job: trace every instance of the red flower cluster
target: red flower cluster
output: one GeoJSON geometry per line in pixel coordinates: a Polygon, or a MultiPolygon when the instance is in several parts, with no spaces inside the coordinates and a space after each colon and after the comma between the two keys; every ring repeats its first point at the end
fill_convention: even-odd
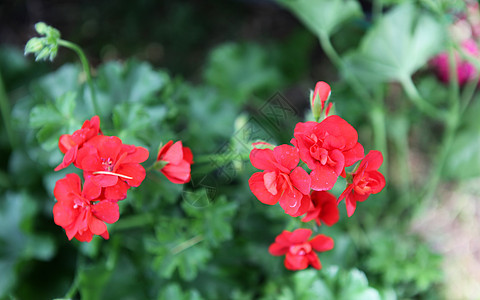
{"type": "Polygon", "coordinates": [[[117,202],[126,198],[128,188],[139,186],[144,179],[146,174],[145,169],[139,164],[148,159],[149,153],[147,149],[131,145],[126,145],[116,136],[104,136],[100,130],[100,121],[97,115],[90,120],[85,121],[82,127],[71,135],[61,135],[59,142],[59,148],[65,155],[63,161],[55,170],[63,169],[72,163],[78,168],[83,170],[84,184],[82,190],[80,177],[75,174],[67,174],[65,178],[58,180],[55,186],[54,194],[57,201],[53,210],[55,223],[66,230],[67,236],[70,240],[74,237],[80,241],[91,241],[94,234],[100,235],[106,239],[109,237],[107,228],[104,222],[113,223],[119,219],[119,210],[117,202]]]}
{"type": "MultiPolygon", "coordinates": [[[[338,203],[345,198],[348,217],[354,214],[357,201],[364,201],[371,195],[379,192],[385,187],[385,179],[378,170],[384,159],[379,151],[372,151],[365,157],[363,147],[358,141],[357,131],[345,120],[335,115],[328,116],[331,112],[331,102],[328,106],[324,105],[330,96],[330,86],[323,82],[318,82],[312,96],[311,103],[314,116],[317,120],[324,112],[325,116],[321,122],[312,122],[298,123],[294,130],[294,137],[291,141],[292,145],[282,145],[265,149],[257,149],[259,143],[255,143],[250,155],[250,160],[253,166],[264,171],[255,173],[249,178],[249,186],[254,195],[263,203],[270,205],[274,205],[278,202],[287,214],[294,217],[306,214],[301,221],[306,222],[314,220],[319,226],[323,223],[329,226],[334,225],[339,219],[338,203]],[[332,189],[340,176],[347,178],[347,187],[338,199],[327,191],[332,189]],[[361,161],[353,172],[347,174],[346,168],[351,166],[361,161]],[[312,171],[309,173],[298,164],[302,161],[312,171]]],[[[271,254],[276,255],[288,254],[284,265],[289,269],[294,270],[306,268],[310,264],[315,267],[320,267],[318,259],[306,242],[311,233],[307,237],[300,240],[295,239],[288,242],[286,236],[288,232],[284,231],[271,246],[271,254]],[[299,258],[293,249],[301,249],[300,253],[313,253],[299,258]],[[285,245],[296,245],[302,244],[301,248],[293,248],[285,245]],[[276,251],[279,247],[284,250],[276,251]]],[[[333,239],[330,246],[329,251],[333,246],[333,239]]],[[[302,237],[307,234],[302,230],[302,237]]]]}
{"type": "Polygon", "coordinates": [[[312,239],[308,240],[312,233],[311,229],[298,229],[292,232],[284,231],[279,235],[276,238],[274,243],[270,245],[269,250],[270,254],[276,256],[286,255],[284,263],[286,268],[290,270],[301,270],[306,268],[310,265],[316,269],[321,269],[321,264],[317,255],[313,250],[320,252],[324,252],[333,249],[334,245],[333,239],[327,236],[321,234],[316,236],[312,239]]]}

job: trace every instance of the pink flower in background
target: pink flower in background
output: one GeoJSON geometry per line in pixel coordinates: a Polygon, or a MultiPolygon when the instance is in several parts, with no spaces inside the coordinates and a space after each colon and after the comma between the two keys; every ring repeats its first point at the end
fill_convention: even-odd
{"type": "MultiPolygon", "coordinates": [[[[472,64],[467,61],[462,59],[457,52],[455,56],[456,62],[456,68],[458,80],[458,84],[462,85],[469,81],[474,80],[478,75],[478,71],[472,64]]],[[[449,64],[448,53],[443,52],[431,60],[431,64],[434,68],[440,80],[445,83],[448,83],[450,79],[449,68],[449,64]]],[[[479,57],[480,52],[476,43],[473,39],[468,39],[463,42],[461,46],[466,52],[476,57],[479,57]]]]}

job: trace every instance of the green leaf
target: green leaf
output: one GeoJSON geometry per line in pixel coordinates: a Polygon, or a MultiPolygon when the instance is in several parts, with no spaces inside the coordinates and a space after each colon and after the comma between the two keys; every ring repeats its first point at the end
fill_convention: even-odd
{"type": "Polygon", "coordinates": [[[177,269],[181,278],[188,281],[192,280],[197,276],[199,269],[203,267],[212,255],[209,249],[207,248],[202,236],[195,233],[196,230],[186,219],[172,218],[167,222],[163,222],[156,227],[156,238],[145,240],[147,251],[151,253],[155,256],[154,261],[154,267],[162,278],[171,278],[177,269]]]}
{"type": "Polygon", "coordinates": [[[455,136],[453,143],[454,147],[452,147],[449,154],[442,174],[445,178],[452,179],[459,179],[463,180],[480,176],[480,136],[478,130],[468,130],[466,131],[462,131],[455,136]]]}
{"type": "Polygon", "coordinates": [[[304,23],[307,28],[318,36],[325,34],[329,36],[335,33],[343,23],[362,16],[362,11],[359,3],[355,0],[277,0],[282,4],[288,8],[304,23]]]}
{"type": "Polygon", "coordinates": [[[221,94],[226,98],[230,98],[238,104],[244,103],[252,94],[268,90],[268,94],[273,93],[281,84],[284,79],[265,49],[255,44],[238,44],[228,43],[215,48],[210,54],[208,60],[208,64],[204,73],[204,77],[206,82],[218,88],[221,94]]]}
{"type": "Polygon", "coordinates": [[[219,245],[222,242],[231,238],[232,236],[232,219],[237,209],[236,203],[227,201],[226,197],[223,195],[216,199],[209,199],[206,191],[202,189],[194,193],[185,194],[185,200],[181,205],[189,216],[195,217],[194,223],[192,224],[195,228],[199,228],[205,239],[209,244],[215,247],[219,245]]]}
{"type": "Polygon", "coordinates": [[[430,58],[444,48],[444,41],[445,33],[442,26],[431,16],[410,3],[406,3],[396,7],[386,14],[364,37],[358,50],[345,56],[346,69],[368,85],[374,82],[382,82],[402,79],[410,76],[421,67],[425,65],[430,58]]]}
{"type": "Polygon", "coordinates": [[[348,271],[341,270],[337,267],[332,266],[325,270],[319,271],[309,269],[296,272],[293,278],[293,287],[284,287],[281,295],[278,299],[287,300],[307,300],[311,299],[334,300],[348,300],[352,299],[371,300],[380,300],[380,295],[376,289],[368,286],[368,282],[364,273],[355,269],[348,271]]]}
{"type": "Polygon", "coordinates": [[[162,289],[158,297],[158,300],[168,300],[172,299],[185,300],[199,300],[203,299],[198,292],[199,291],[193,290],[185,290],[181,288],[178,284],[170,284],[165,287],[162,287],[162,289]]]}
{"type": "Polygon", "coordinates": [[[112,271],[107,268],[103,262],[98,265],[96,265],[85,267],[80,271],[79,278],[79,289],[82,299],[89,299],[93,300],[102,299],[103,288],[110,278],[112,271]]]}
{"type": "Polygon", "coordinates": [[[61,134],[72,134],[73,128],[80,129],[79,122],[75,120],[73,112],[75,107],[76,93],[69,92],[56,99],[54,103],[49,103],[35,106],[30,113],[30,126],[33,128],[37,128],[41,129],[37,133],[37,140],[45,150],[51,150],[55,148],[58,143],[58,139],[61,134]]]}

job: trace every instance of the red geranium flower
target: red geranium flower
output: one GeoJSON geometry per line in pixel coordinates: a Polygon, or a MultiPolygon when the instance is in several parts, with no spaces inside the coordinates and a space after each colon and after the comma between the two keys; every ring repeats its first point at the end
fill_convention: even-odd
{"type": "Polygon", "coordinates": [[[124,145],[118,137],[101,135],[90,139],[78,152],[76,163],[78,168],[84,170],[84,177],[91,179],[93,183],[104,189],[106,199],[119,200],[125,199],[127,190],[131,187],[138,187],[144,179],[146,174],[145,169],[139,164],[146,160],[149,154],[148,150],[142,147],[137,147],[133,145],[124,145]]]}
{"type": "Polygon", "coordinates": [[[59,141],[59,148],[61,152],[65,154],[62,163],[53,170],[57,171],[65,168],[73,162],[74,162],[77,156],[77,152],[82,146],[85,142],[101,133],[100,128],[100,120],[98,116],[93,116],[90,120],[86,120],[80,129],[75,131],[72,135],[66,134],[60,136],[59,141]]]}
{"type": "Polygon", "coordinates": [[[65,229],[69,241],[74,237],[80,241],[91,241],[94,234],[99,235],[108,240],[109,236],[105,222],[109,223],[113,223],[117,221],[119,217],[119,209],[118,204],[114,201],[99,199],[102,190],[91,182],[87,180],[82,191],[81,181],[78,175],[74,174],[67,174],[66,177],[57,181],[54,190],[54,194],[57,201],[53,209],[54,219],[55,223],[65,229]],[[93,203],[95,201],[99,202],[93,203]]]}
{"type": "Polygon", "coordinates": [[[272,149],[253,149],[250,154],[250,159],[253,166],[264,171],[255,173],[250,177],[249,182],[250,189],[263,204],[273,205],[279,202],[286,213],[292,216],[299,216],[305,213],[308,209],[310,205],[310,177],[306,171],[298,166],[299,160],[298,150],[292,146],[286,145],[281,145],[272,149]]]}
{"type": "Polygon", "coordinates": [[[321,269],[321,264],[317,255],[313,250],[320,252],[324,252],[333,249],[334,245],[333,239],[322,234],[316,236],[312,239],[308,240],[312,233],[311,229],[298,229],[292,232],[284,231],[279,235],[276,238],[274,243],[270,245],[269,250],[270,254],[276,256],[286,255],[284,262],[285,267],[290,270],[301,270],[307,268],[310,264],[316,269],[321,269]]]}
{"type": "Polygon", "coordinates": [[[321,221],[327,225],[330,226],[334,225],[339,219],[339,212],[336,197],[330,193],[325,191],[313,191],[310,196],[311,198],[311,205],[306,215],[302,220],[304,222],[308,222],[314,220],[320,227],[321,221]]]}
{"type": "Polygon", "coordinates": [[[166,163],[160,170],[170,181],[177,184],[181,184],[189,182],[191,178],[191,164],[193,164],[193,156],[191,150],[187,147],[183,147],[182,142],[178,141],[173,144],[173,141],[170,141],[162,147],[159,151],[157,157],[157,162],[162,162],[166,163]]]}
{"type": "Polygon", "coordinates": [[[358,141],[358,136],[356,130],[344,120],[338,116],[334,115],[328,117],[320,123],[312,122],[298,123],[295,128],[294,134],[295,138],[291,142],[298,147],[301,158],[313,172],[310,173],[311,181],[311,188],[318,191],[329,190],[333,187],[338,177],[344,172],[344,168],[352,165],[357,161],[364,157],[364,153],[363,146],[358,141]]]}
{"type": "Polygon", "coordinates": [[[377,171],[383,162],[383,157],[381,151],[371,150],[365,157],[360,164],[357,170],[351,174],[352,177],[351,182],[340,196],[337,202],[339,202],[345,198],[347,213],[349,217],[353,214],[356,208],[356,202],[359,201],[361,202],[366,200],[370,195],[378,193],[385,187],[386,182],[384,177],[381,173],[377,171]]]}

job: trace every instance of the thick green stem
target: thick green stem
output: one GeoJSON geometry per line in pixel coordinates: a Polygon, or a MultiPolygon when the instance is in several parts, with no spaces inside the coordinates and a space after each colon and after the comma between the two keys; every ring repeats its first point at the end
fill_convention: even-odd
{"type": "Polygon", "coordinates": [[[11,111],[9,102],[7,94],[5,89],[4,86],[2,77],[0,72],[0,109],[8,139],[12,148],[13,149],[14,149],[17,143],[16,138],[16,136],[13,131],[11,120],[10,115],[11,117],[11,111]]]}
{"type": "Polygon", "coordinates": [[[78,55],[82,65],[86,78],[87,83],[89,87],[90,93],[95,114],[99,115],[100,111],[96,96],[92,79],[91,74],[90,66],[86,57],[82,49],[77,45],[68,41],[67,41],[60,39],[58,42],[59,45],[70,49],[74,51],[78,55]]]}
{"type": "Polygon", "coordinates": [[[434,118],[444,118],[444,113],[431,104],[426,101],[419,93],[412,80],[410,76],[406,76],[400,81],[408,97],[413,103],[414,105],[427,115],[434,118]]]}

